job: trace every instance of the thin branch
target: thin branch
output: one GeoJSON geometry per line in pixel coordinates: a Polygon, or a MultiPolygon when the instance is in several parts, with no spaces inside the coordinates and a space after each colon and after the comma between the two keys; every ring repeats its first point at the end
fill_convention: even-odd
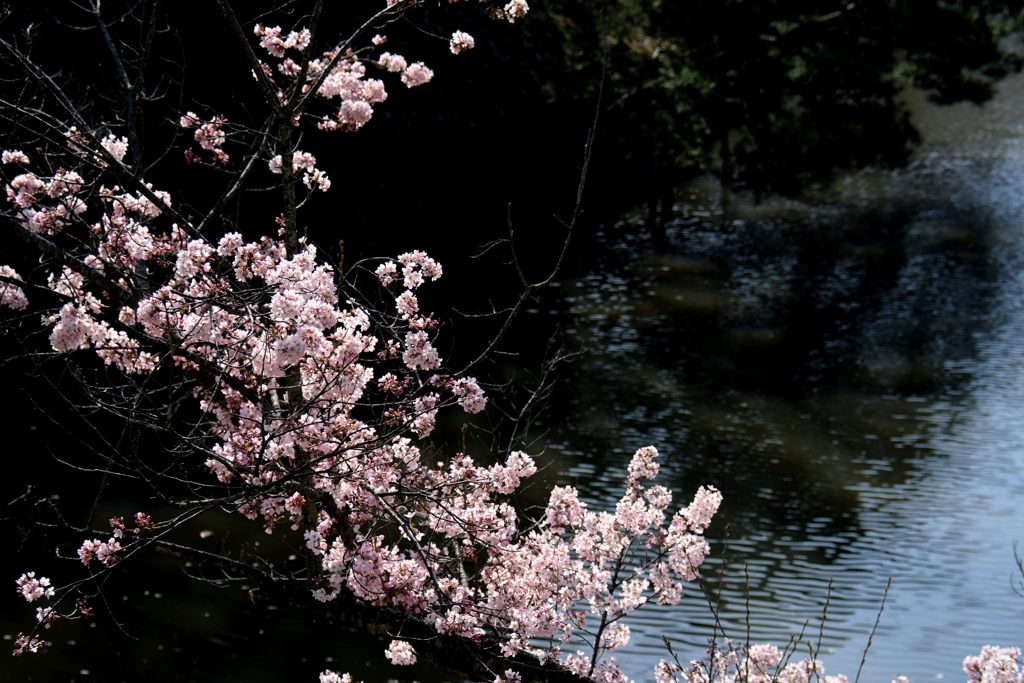
{"type": "Polygon", "coordinates": [[[92,13],[114,62],[116,70],[126,97],[126,119],[131,167],[137,177],[141,166],[141,140],[138,132],[137,109],[137,90],[128,75],[116,43],[109,32],[107,25],[102,16],[101,7],[101,0],[93,0],[92,7],[92,13]]]}
{"type": "Polygon", "coordinates": [[[889,577],[883,595],[875,621],[869,633],[867,642],[863,651],[860,663],[854,683],[859,683],[860,678],[875,634],[879,626],[882,614],[886,603],[887,597],[893,581],[892,577],[889,577]]]}
{"type": "Polygon", "coordinates": [[[265,101],[270,107],[274,113],[280,115],[282,111],[280,102],[277,95],[277,89],[263,71],[263,66],[252,47],[249,38],[245,33],[234,11],[226,0],[213,0],[216,4],[249,64],[265,101]]]}

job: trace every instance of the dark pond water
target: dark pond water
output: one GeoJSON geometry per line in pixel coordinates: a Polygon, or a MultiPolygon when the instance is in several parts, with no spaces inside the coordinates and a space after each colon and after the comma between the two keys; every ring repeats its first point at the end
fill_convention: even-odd
{"type": "MultiPolygon", "coordinates": [[[[562,479],[575,482],[595,506],[615,504],[629,456],[640,445],[655,444],[664,455],[663,483],[688,496],[702,483],[714,483],[726,496],[719,523],[711,531],[715,556],[704,572],[724,633],[738,641],[785,643],[808,623],[805,640],[816,641],[827,601],[822,651],[828,672],[855,675],[890,576],[893,582],[861,680],[888,681],[899,672],[916,681],[962,678],[961,659],[986,644],[1017,645],[1024,641],[1024,598],[1013,594],[1014,544],[1024,533],[1024,78],[1004,82],[998,100],[986,107],[931,108],[921,97],[911,100],[927,142],[909,168],[897,173],[866,173],[846,178],[811,203],[775,201],[754,205],[736,197],[724,212],[713,188],[695,185],[663,242],[653,247],[638,219],[602,229],[592,270],[564,286],[564,320],[569,338],[586,351],[571,377],[563,380],[547,446],[562,479]]],[[[621,657],[630,674],[643,681],[663,652],[661,634],[671,637],[684,658],[698,657],[714,632],[713,610],[699,593],[681,607],[650,609],[634,618],[632,649],[621,657]]]]}
{"type": "MultiPolygon", "coordinates": [[[[914,106],[927,141],[911,167],[898,173],[866,173],[846,178],[808,204],[774,200],[756,205],[737,197],[725,213],[711,185],[689,187],[685,211],[657,247],[631,218],[598,233],[584,274],[563,282],[552,316],[584,355],[562,379],[546,427],[547,477],[578,485],[594,507],[614,503],[629,456],[636,447],[654,443],[663,454],[662,482],[687,496],[701,483],[715,484],[726,494],[705,576],[721,626],[733,639],[784,643],[807,623],[807,638],[815,640],[827,601],[822,650],[829,672],[855,674],[889,577],[893,582],[862,680],[887,682],[899,672],[916,681],[961,680],[960,660],[986,643],[1024,645],[1024,599],[1012,593],[1015,540],[1024,541],[1024,143],[1024,77],[1003,82],[998,100],[983,108],[914,106]]],[[[112,583],[107,597],[129,637],[108,619],[63,627],[51,652],[39,660],[0,660],[0,680],[310,681],[326,666],[372,680],[439,680],[429,671],[388,668],[382,639],[313,623],[303,615],[250,602],[244,593],[195,584],[178,565],[155,558],[112,583]]],[[[632,622],[634,641],[620,656],[629,673],[643,682],[662,653],[661,635],[671,636],[681,657],[698,657],[714,631],[713,613],[700,593],[693,591],[679,608],[647,608],[632,622]]],[[[13,583],[0,614],[6,639],[24,627],[32,612],[14,601],[13,583]]],[[[26,568],[18,556],[10,555],[11,579],[26,568]]]]}

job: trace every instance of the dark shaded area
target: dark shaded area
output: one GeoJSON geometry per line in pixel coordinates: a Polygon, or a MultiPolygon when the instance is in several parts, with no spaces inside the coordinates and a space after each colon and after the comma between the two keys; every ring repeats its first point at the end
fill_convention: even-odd
{"type": "Polygon", "coordinates": [[[897,96],[909,84],[930,90],[937,102],[984,101],[992,95],[992,80],[1020,68],[1020,56],[1002,51],[1000,36],[1020,29],[1021,9],[1011,2],[967,3],[930,0],[871,2],[755,2],[740,0],[675,3],[644,0],[593,3],[576,0],[560,0],[546,6],[551,20],[541,25],[560,38],[565,66],[548,77],[552,88],[565,99],[575,99],[572,86],[582,80],[595,92],[600,74],[605,74],[605,141],[620,175],[660,204],[664,221],[666,192],[696,174],[714,172],[726,185],[791,194],[830,177],[836,171],[872,165],[895,167],[904,164],[918,136],[897,96]]]}

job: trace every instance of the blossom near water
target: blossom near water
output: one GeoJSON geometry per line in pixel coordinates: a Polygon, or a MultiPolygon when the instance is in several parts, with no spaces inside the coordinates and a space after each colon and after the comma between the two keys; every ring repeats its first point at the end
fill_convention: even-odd
{"type": "MultiPolygon", "coordinates": [[[[290,578],[303,581],[313,599],[327,604],[346,596],[502,658],[486,680],[520,683],[529,667],[556,666],[581,680],[621,683],[628,679],[615,657],[632,639],[627,617],[650,604],[678,604],[692,588],[711,549],[705,536],[723,500],[717,488],[697,485],[686,500],[656,482],[662,468],[654,445],[634,451],[614,507],[592,511],[572,486],[556,486],[531,509],[518,496],[539,471],[535,455],[516,449],[474,457],[469,447],[441,449],[429,441],[445,411],[474,416],[487,410],[485,390],[466,368],[450,368],[443,321],[429,310],[429,292],[444,270],[424,251],[409,251],[376,263],[358,292],[301,233],[295,218],[302,202],[332,191],[332,182],[312,153],[281,141],[247,157],[226,152],[245,131],[223,115],[186,112],[172,116],[193,147],[185,159],[224,172],[239,158],[257,159],[258,172],[304,197],[289,200],[270,235],[251,225],[203,227],[179,212],[179,198],[119,168],[138,151],[121,132],[69,127],[61,142],[66,168],[45,166],[46,154],[9,149],[2,153],[9,226],[28,242],[63,251],[31,274],[53,305],[39,312],[52,353],[87,356],[125,387],[175,389],[176,407],[194,418],[176,434],[197,495],[186,504],[233,511],[301,547],[305,565],[290,578]]],[[[306,96],[329,108],[314,119],[319,130],[358,131],[387,99],[386,78],[414,88],[431,82],[433,70],[394,51],[379,33],[358,49],[348,45],[316,50],[311,29],[255,25],[252,75],[265,86],[285,141],[291,127],[302,127],[306,96]]],[[[845,676],[827,676],[816,657],[796,661],[770,644],[712,650],[705,661],[661,661],[652,675],[659,682],[846,683],[845,676]]],[[[109,519],[110,531],[81,531],[76,576],[105,579],[176,523],[139,514],[109,519]]],[[[27,571],[14,582],[21,598],[37,606],[32,633],[17,635],[14,654],[34,653],[47,646],[38,634],[91,610],[77,599],[75,579],[56,587],[49,578],[27,571]]],[[[987,646],[963,662],[969,683],[1022,683],[1018,649],[987,646]]],[[[0,266],[0,307],[21,312],[33,305],[28,282],[10,266],[0,266]]],[[[418,652],[401,631],[383,653],[393,665],[413,665],[418,652]]],[[[524,0],[491,7],[497,18],[517,23],[530,9],[524,0]]],[[[456,30],[447,45],[455,55],[475,47],[474,37],[456,30]]],[[[322,671],[320,683],[351,683],[351,675],[322,671]]],[[[415,3],[391,2],[379,10],[388,19],[415,3]]]]}

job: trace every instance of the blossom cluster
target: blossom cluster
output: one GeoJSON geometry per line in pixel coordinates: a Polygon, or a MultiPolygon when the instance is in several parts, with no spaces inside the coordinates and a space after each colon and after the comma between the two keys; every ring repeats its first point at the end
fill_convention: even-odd
{"type": "Polygon", "coordinates": [[[675,663],[661,659],[655,669],[655,683],[808,683],[820,681],[824,683],[849,683],[846,675],[825,675],[825,667],[819,659],[807,658],[797,661],[791,661],[787,653],[770,644],[754,644],[745,648],[727,640],[723,648],[710,648],[705,660],[692,660],[685,668],[675,663]]]}
{"type": "MultiPolygon", "coordinates": [[[[66,301],[58,311],[44,316],[53,349],[59,353],[93,348],[104,361],[129,374],[145,374],[166,361],[186,370],[201,362],[236,381],[198,390],[201,407],[213,417],[215,442],[206,464],[221,481],[263,486],[291,476],[299,451],[326,475],[362,477],[371,482],[397,481],[416,452],[403,437],[375,450],[379,461],[365,471],[351,462],[350,448],[359,453],[378,438],[374,426],[353,418],[351,412],[375,378],[374,362],[393,359],[402,363],[379,375],[379,385],[389,396],[389,424],[402,425],[420,439],[431,434],[437,409],[455,403],[474,414],[486,405],[482,390],[473,378],[440,375],[442,360],[430,336],[437,322],[420,308],[413,290],[442,276],[442,266],[422,252],[411,252],[387,263],[402,271],[403,290],[394,298],[398,314],[383,343],[374,331],[369,311],[339,298],[334,270],[317,262],[317,250],[309,244],[290,256],[283,242],[267,238],[248,243],[237,233],[227,233],[216,244],[190,238],[175,224],[163,227],[163,208],[172,205],[170,195],[150,188],[159,205],[146,197],[85,180],[76,173],[75,182],[62,184],[60,197],[85,204],[88,196],[94,220],[78,224],[86,240],[78,261],[110,283],[120,306],[111,306],[111,292],[97,290],[85,272],[64,266],[49,275],[49,287],[66,301]],[[296,387],[304,406],[285,407],[296,387]],[[410,382],[415,371],[430,372],[429,382],[410,382]],[[394,472],[387,472],[387,459],[395,460],[394,472]]],[[[272,524],[285,519],[298,520],[297,506],[285,504],[294,490],[252,501],[242,512],[272,524]]],[[[121,549],[116,535],[109,540],[91,539],[80,548],[80,559],[111,564],[121,549]]],[[[24,189],[8,189],[8,201],[19,211],[42,211],[49,194],[24,189]]],[[[20,288],[5,284],[2,303],[15,309],[28,305],[20,288]]],[[[295,167],[315,174],[313,157],[298,153],[295,167]]],[[[0,275],[19,280],[17,273],[5,266],[0,275]]],[[[38,179],[36,186],[44,189],[58,181],[38,179]]]]}
{"type": "Polygon", "coordinates": [[[80,130],[75,126],[71,126],[65,134],[68,149],[76,156],[97,168],[104,169],[108,167],[110,157],[117,164],[122,163],[128,152],[128,142],[127,137],[109,133],[101,137],[96,133],[90,135],[80,130]],[[97,145],[102,151],[96,149],[97,145]]]}
{"type": "MultiPolygon", "coordinates": [[[[53,234],[61,231],[72,219],[85,211],[85,203],[76,196],[83,183],[81,176],[73,171],[59,170],[49,176],[40,176],[30,172],[22,173],[9,180],[6,189],[7,201],[15,208],[19,220],[36,234],[53,234]]],[[[2,154],[3,163],[26,166],[30,163],[28,156],[19,150],[5,150],[2,154]]]]}
{"type": "MultiPolygon", "coordinates": [[[[35,572],[25,572],[16,581],[17,589],[23,599],[30,603],[43,599],[55,598],[56,592],[49,578],[42,576],[37,578],[35,572]]],[[[29,634],[19,633],[15,641],[12,654],[18,656],[28,653],[38,652],[47,643],[33,633],[29,634]]],[[[36,610],[37,624],[43,628],[49,628],[58,615],[53,607],[41,607],[36,610]]]]}
{"type": "Polygon", "coordinates": [[[20,656],[26,653],[36,653],[46,645],[45,641],[38,637],[19,633],[16,639],[12,654],[15,656],[20,656]]]}
{"type": "Polygon", "coordinates": [[[963,662],[963,670],[968,676],[967,683],[1024,683],[1024,672],[1020,665],[1021,649],[1017,647],[1001,647],[990,645],[984,645],[979,655],[965,658],[963,662]]]}
{"type": "MultiPolygon", "coordinates": [[[[91,239],[90,251],[80,254],[82,263],[95,273],[110,271],[126,274],[113,284],[124,295],[132,288],[131,273],[135,273],[139,263],[164,257],[173,252],[179,232],[175,227],[165,236],[155,236],[149,226],[170,203],[170,195],[147,186],[146,194],[127,192],[116,186],[88,183],[75,171],[58,170],[50,176],[28,172],[17,176],[8,183],[7,198],[22,226],[36,234],[57,235],[76,223],[86,229],[91,239]],[[101,211],[98,220],[86,222],[84,218],[88,206],[86,196],[99,203],[101,211]]],[[[47,281],[48,287],[66,302],[57,312],[44,316],[44,323],[51,327],[50,342],[55,351],[62,352],[93,347],[104,362],[131,373],[143,373],[155,369],[157,358],[121,328],[124,321],[117,316],[103,316],[102,295],[87,291],[85,284],[87,273],[65,266],[50,273],[47,281]]],[[[28,302],[21,288],[6,282],[0,294],[0,306],[18,309],[25,308],[28,302]]],[[[3,266],[0,275],[16,280],[22,279],[14,270],[3,266]]]]}
{"type": "Polygon", "coordinates": [[[529,9],[528,3],[524,0],[510,0],[504,7],[504,15],[511,24],[527,15],[529,9]]]}
{"type": "Polygon", "coordinates": [[[16,582],[20,593],[25,600],[30,603],[43,598],[50,598],[54,596],[55,592],[53,587],[49,578],[43,577],[36,578],[35,572],[27,572],[19,577],[16,582]]]}
{"type": "Polygon", "coordinates": [[[451,53],[456,55],[475,47],[475,39],[469,34],[460,30],[453,32],[450,42],[449,47],[451,53]]]}
{"type": "Polygon", "coordinates": [[[266,27],[256,23],[254,30],[254,34],[259,37],[261,47],[274,57],[284,58],[288,50],[303,51],[309,44],[311,35],[308,29],[290,32],[285,38],[281,37],[282,31],[281,27],[266,27]]]}
{"type": "Polygon", "coordinates": [[[506,637],[502,647],[505,655],[515,655],[539,637],[553,641],[546,656],[560,659],[575,674],[605,681],[626,680],[610,653],[628,643],[631,633],[619,620],[651,600],[666,605],[680,601],[685,583],[695,579],[709,549],[703,534],[722,497],[714,488],[700,487],[691,504],[667,515],[672,495],[665,487],[645,483],[656,475],[656,449],[647,446],[634,453],[626,489],[613,512],[591,512],[572,487],[556,487],[551,494],[545,513],[546,525],[520,539],[484,570],[486,605],[507,620],[502,629],[506,637]],[[600,636],[589,653],[578,649],[563,655],[563,648],[576,642],[580,631],[599,632],[600,636]]]}
{"type": "MultiPolygon", "coordinates": [[[[146,374],[164,362],[193,377],[199,408],[206,414],[210,441],[204,464],[221,483],[248,492],[238,511],[273,531],[279,523],[301,532],[321,571],[313,584],[314,597],[327,602],[344,592],[373,605],[401,610],[434,626],[441,633],[476,639],[487,632],[500,636],[502,653],[512,657],[542,638],[550,642],[546,655],[579,674],[607,681],[624,680],[610,653],[628,643],[629,631],[619,620],[648,601],[678,602],[685,582],[694,580],[709,548],[702,537],[722,497],[714,488],[700,488],[692,502],[670,515],[671,493],[649,483],[658,473],[656,449],[640,448],[630,462],[624,495],[613,512],[590,512],[572,488],[555,488],[545,512],[527,532],[509,498],[538,470],[531,456],[517,450],[495,464],[481,465],[462,452],[435,464],[424,461],[418,442],[432,434],[439,409],[457,404],[470,414],[481,411],[487,402],[476,379],[447,375],[433,337],[439,325],[419,301],[420,289],[443,276],[442,266],[420,250],[382,261],[374,273],[395,302],[392,314],[372,310],[340,297],[335,273],[305,241],[293,252],[281,241],[265,237],[253,243],[232,232],[211,243],[164,222],[162,207],[145,198],[83,179],[63,191],[72,199],[93,198],[79,260],[111,282],[118,304],[82,273],[66,265],[49,277],[50,288],[67,300],[58,312],[44,317],[55,352],[91,349],[127,374],[146,374]],[[578,646],[581,633],[594,627],[601,633],[593,654],[561,649],[578,646]],[[371,423],[355,408],[375,405],[381,420],[371,423]],[[216,382],[203,381],[212,367],[216,382]]],[[[112,567],[132,541],[121,518],[114,518],[110,539],[87,539],[78,550],[82,563],[112,567]]],[[[395,641],[387,655],[396,664],[412,663],[416,654],[407,642],[395,641]]],[[[35,208],[43,198],[15,193],[8,201],[22,209],[35,208]]],[[[313,160],[299,153],[297,168],[311,168],[313,160]]],[[[170,207],[169,195],[153,194],[170,207]]]]}
{"type": "MultiPolygon", "coordinates": [[[[655,682],[660,683],[807,683],[820,681],[824,683],[849,683],[846,674],[826,675],[823,663],[819,659],[807,658],[797,661],[791,661],[792,650],[783,651],[771,644],[737,645],[727,639],[722,647],[712,644],[703,660],[691,660],[687,666],[661,659],[655,669],[655,682]]],[[[967,683],[1021,683],[1024,679],[1019,663],[1021,649],[984,645],[979,655],[965,657],[962,668],[967,675],[967,683]]],[[[911,683],[906,676],[899,675],[892,679],[892,683],[911,683]]]]}
{"type": "MultiPolygon", "coordinates": [[[[337,48],[323,52],[319,57],[307,61],[305,67],[294,59],[309,46],[310,34],[307,28],[291,32],[283,39],[281,27],[268,27],[257,24],[254,29],[255,35],[260,38],[260,45],[276,63],[276,68],[262,63],[263,74],[273,82],[280,76],[288,82],[304,74],[305,81],[300,84],[304,93],[316,87],[316,94],[328,101],[337,100],[339,104],[334,114],[323,117],[319,125],[322,130],[356,131],[367,123],[373,115],[373,106],[387,100],[387,93],[382,80],[366,77],[366,67],[362,59],[350,51],[343,53],[337,48]]],[[[403,82],[409,85],[409,78],[416,80],[420,77],[406,77],[403,72],[403,82]]],[[[285,86],[283,82],[279,87],[283,99],[285,86]]],[[[416,74],[422,70],[419,64],[411,73],[416,74]]]]}
{"type": "MultiPolygon", "coordinates": [[[[8,281],[0,280],[0,308],[9,308],[13,310],[23,310],[28,307],[28,300],[23,290],[18,286],[8,281]]],[[[4,265],[0,265],[0,277],[16,281],[22,281],[21,276],[13,268],[4,265]]]]}
{"type": "Polygon", "coordinates": [[[144,531],[148,530],[153,526],[153,522],[149,515],[142,512],[137,512],[134,517],[134,528],[127,528],[124,519],[120,517],[114,517],[109,520],[111,528],[111,537],[106,541],[94,539],[84,541],[78,551],[78,556],[82,563],[87,566],[94,560],[106,567],[113,566],[121,557],[120,553],[137,541],[144,531]],[[121,540],[128,545],[122,545],[121,540]]]}
{"type": "MultiPolygon", "coordinates": [[[[421,61],[410,61],[402,55],[391,51],[383,51],[374,56],[337,48],[322,52],[318,57],[301,62],[309,48],[312,37],[308,29],[304,28],[286,33],[282,27],[257,24],[253,29],[261,47],[276,64],[261,63],[263,75],[278,87],[279,97],[284,98],[288,83],[300,77],[305,79],[298,84],[304,94],[315,88],[316,94],[326,100],[339,102],[333,114],[323,116],[318,126],[324,130],[356,131],[372,119],[374,107],[387,99],[387,92],[383,80],[367,77],[367,64],[399,76],[401,83],[410,89],[431,82],[434,71],[421,61]],[[278,84],[277,77],[283,77],[285,82],[278,84]]],[[[526,16],[530,8],[525,0],[511,0],[506,5],[493,8],[492,15],[512,23],[526,16]]],[[[450,53],[458,55],[475,47],[475,38],[464,30],[453,31],[449,44],[450,53]]],[[[387,42],[387,36],[377,35],[371,40],[373,47],[379,48],[387,42]]],[[[400,11],[397,3],[389,2],[386,9],[400,11]]]]}
{"type": "MultiPolygon", "coordinates": [[[[299,151],[294,151],[292,161],[293,171],[303,171],[303,184],[308,188],[326,192],[330,187],[330,181],[326,173],[316,167],[316,158],[311,154],[299,151]]],[[[277,155],[268,162],[268,166],[271,172],[277,174],[282,174],[282,155],[277,155]]]]}
{"type": "MultiPolygon", "coordinates": [[[[230,163],[230,157],[222,148],[228,139],[224,127],[227,123],[227,119],[222,115],[216,115],[208,120],[203,120],[192,112],[188,112],[180,117],[179,124],[182,129],[195,129],[194,139],[201,149],[208,153],[215,165],[226,166],[230,163]]],[[[186,149],[185,158],[190,163],[198,163],[202,160],[190,149],[186,149]]]]}
{"type": "Polygon", "coordinates": [[[396,639],[392,640],[385,653],[386,658],[390,660],[394,665],[402,666],[415,664],[417,657],[414,649],[410,643],[396,639]]]}
{"type": "Polygon", "coordinates": [[[78,551],[79,557],[83,564],[88,565],[94,558],[107,567],[111,565],[117,560],[117,553],[121,551],[122,547],[116,538],[112,538],[105,542],[98,539],[88,540],[84,542],[78,551]]]}

